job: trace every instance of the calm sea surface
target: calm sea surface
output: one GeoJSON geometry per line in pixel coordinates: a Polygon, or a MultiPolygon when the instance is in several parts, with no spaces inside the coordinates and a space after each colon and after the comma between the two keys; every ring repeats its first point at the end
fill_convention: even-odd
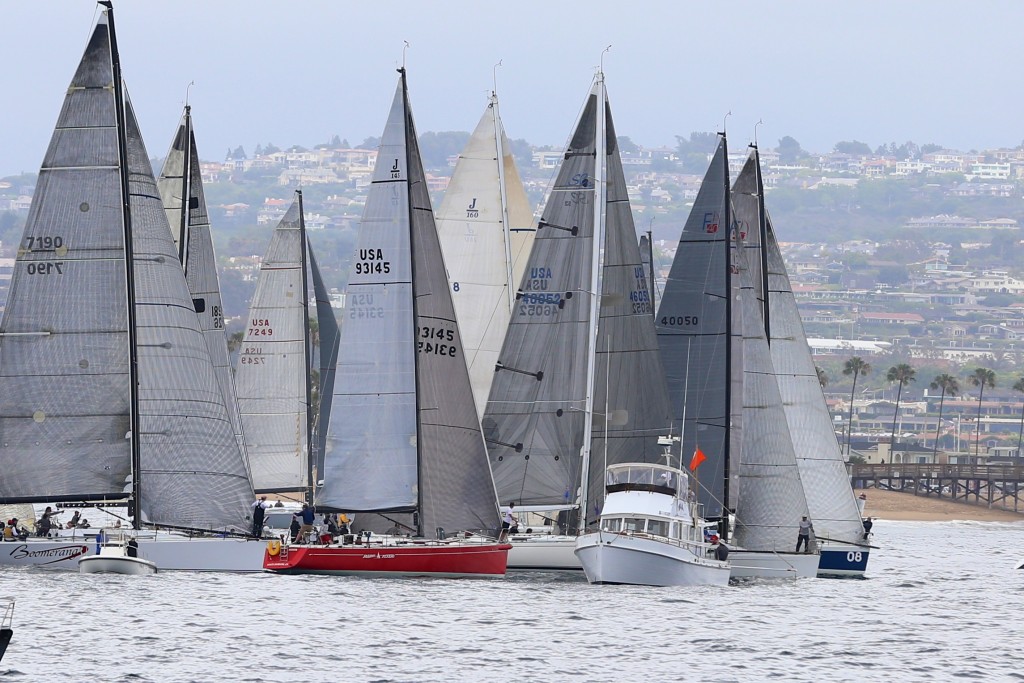
{"type": "Polygon", "coordinates": [[[1024,570],[1013,569],[1024,556],[1024,523],[926,523],[878,521],[868,580],[807,580],[713,588],[649,588],[588,585],[582,577],[551,574],[511,574],[504,580],[400,580],[260,575],[165,573],[150,577],[90,575],[27,569],[0,569],[0,594],[17,597],[14,638],[0,668],[2,681],[275,681],[298,683],[329,681],[872,681],[1024,681],[1024,570]]]}

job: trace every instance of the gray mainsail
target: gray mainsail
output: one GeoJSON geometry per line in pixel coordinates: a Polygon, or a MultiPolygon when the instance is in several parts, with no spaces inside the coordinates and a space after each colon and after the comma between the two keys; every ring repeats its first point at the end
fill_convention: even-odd
{"type": "Polygon", "coordinates": [[[785,265],[769,217],[765,218],[768,273],[768,291],[771,326],[771,354],[807,500],[808,509],[818,537],[850,542],[860,542],[863,528],[858,505],[848,477],[844,460],[822,392],[785,265]]]}
{"type": "Polygon", "coordinates": [[[742,380],[742,367],[733,351],[732,332],[734,315],[732,300],[734,291],[728,169],[726,140],[723,134],[681,235],[656,318],[657,334],[666,375],[673,417],[681,420],[684,415],[684,395],[686,400],[681,449],[684,458],[690,458],[699,449],[706,459],[698,468],[696,477],[699,482],[698,500],[704,507],[704,517],[721,518],[727,495],[726,480],[734,475],[729,469],[729,458],[740,432],[736,423],[736,405],[742,405],[737,390],[742,380]]]}
{"type": "Polygon", "coordinates": [[[324,463],[324,482],[316,501],[321,507],[356,512],[414,512],[415,530],[497,529],[498,508],[437,233],[419,153],[406,85],[405,69],[399,69],[401,75],[384,132],[359,234],[354,269],[349,282],[346,317],[341,331],[337,374],[324,463]]]}
{"type": "Polygon", "coordinates": [[[500,497],[524,505],[567,506],[586,503],[587,520],[598,516],[603,502],[603,475],[606,465],[630,461],[653,461],[661,455],[656,438],[668,433],[670,414],[654,328],[646,272],[642,265],[603,79],[599,72],[574,129],[540,223],[503,347],[483,423],[500,497]],[[596,286],[599,302],[591,295],[596,286]],[[603,247],[604,263],[598,260],[603,247]]]}
{"type": "Polygon", "coordinates": [[[576,505],[582,474],[582,453],[586,439],[587,359],[593,351],[590,336],[591,285],[594,247],[594,183],[597,125],[599,83],[595,81],[574,129],[541,217],[496,368],[483,423],[499,498],[520,505],[576,505]]]}
{"type": "Polygon", "coordinates": [[[31,208],[17,255],[0,333],[0,502],[122,499],[125,480],[132,471],[132,448],[129,440],[131,391],[124,221],[119,154],[117,100],[114,87],[111,38],[105,12],[99,19],[69,87],[53,135],[41,167],[31,208]]]}
{"type": "Polygon", "coordinates": [[[437,227],[449,273],[451,288],[479,415],[484,411],[502,342],[515,305],[515,291],[521,279],[534,237],[533,215],[499,116],[497,96],[492,93],[487,107],[458,161],[437,213],[437,227]]]}
{"type": "Polygon", "coordinates": [[[197,529],[244,530],[252,492],[178,258],[135,117],[121,82],[112,11],[103,11],[71,85],[43,166],[2,326],[4,335],[0,355],[4,401],[0,414],[3,472],[2,497],[28,500],[124,498],[125,481],[131,481],[136,522],[197,529]]]}
{"type": "Polygon", "coordinates": [[[776,551],[790,550],[798,533],[798,525],[802,516],[809,514],[785,412],[780,395],[765,334],[761,306],[752,283],[744,254],[745,248],[739,251],[740,287],[739,306],[742,313],[743,343],[743,441],[738,458],[733,458],[740,482],[736,506],[735,542],[746,550],[776,551]]]}
{"type": "Polygon", "coordinates": [[[600,308],[596,348],[596,370],[594,380],[594,418],[588,494],[588,523],[597,519],[603,504],[604,472],[608,465],[629,462],[658,462],[663,452],[657,437],[670,435],[671,411],[654,323],[648,267],[643,266],[609,104],[606,99],[606,199],[600,308]]]}
{"type": "Polygon", "coordinates": [[[199,161],[191,119],[190,107],[186,106],[173,142],[165,159],[158,186],[176,248],[181,256],[194,309],[198,317],[222,393],[237,443],[244,454],[245,447],[228,348],[216,258],[201,176],[199,161]]]}
{"type": "Polygon", "coordinates": [[[300,194],[296,192],[296,198],[276,228],[261,264],[257,286],[251,302],[235,380],[244,437],[246,441],[254,488],[258,491],[296,491],[310,486],[308,441],[309,423],[309,365],[307,352],[308,303],[306,299],[305,239],[300,194]]]}

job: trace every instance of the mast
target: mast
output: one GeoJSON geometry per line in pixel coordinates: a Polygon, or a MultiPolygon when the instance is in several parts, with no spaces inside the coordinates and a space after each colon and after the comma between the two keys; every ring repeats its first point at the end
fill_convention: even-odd
{"type": "Polygon", "coordinates": [[[300,266],[302,285],[303,332],[303,345],[305,389],[307,410],[306,417],[306,442],[307,488],[305,494],[306,502],[312,507],[314,498],[315,482],[313,477],[314,461],[312,427],[313,416],[311,412],[312,404],[310,373],[310,338],[308,305],[307,260],[307,252],[308,248],[302,199],[302,189],[296,191],[299,212],[300,254],[300,266]]]}
{"type": "Polygon", "coordinates": [[[754,151],[755,165],[756,191],[758,204],[758,231],[760,248],[759,255],[761,270],[761,286],[763,294],[763,321],[767,341],[771,344],[769,295],[768,278],[767,229],[766,211],[764,197],[764,190],[757,143],[750,144],[754,151]]]}
{"type": "Polygon", "coordinates": [[[493,112],[493,124],[495,132],[500,200],[501,208],[502,231],[505,251],[505,258],[507,285],[507,300],[510,315],[514,310],[518,283],[514,281],[513,270],[510,223],[505,181],[503,134],[500,122],[497,93],[492,90],[491,97],[491,105],[493,112]]]}
{"type": "Polygon", "coordinates": [[[129,428],[131,447],[131,463],[132,491],[129,511],[134,529],[140,530],[141,454],[138,430],[139,426],[137,330],[136,326],[134,268],[132,240],[132,221],[130,205],[127,142],[123,86],[117,46],[112,5],[111,0],[100,0],[99,4],[105,7],[109,26],[117,134],[124,234],[127,306],[130,397],[129,428]]]}
{"type": "Polygon", "coordinates": [[[721,133],[725,163],[723,165],[723,182],[725,187],[724,216],[724,224],[727,228],[728,239],[725,263],[726,271],[725,291],[726,295],[725,308],[725,319],[728,331],[725,347],[725,365],[726,369],[725,398],[727,428],[723,446],[723,474],[724,478],[722,508],[722,521],[719,525],[719,534],[723,541],[728,541],[728,522],[730,491],[730,470],[732,414],[732,325],[733,275],[734,253],[736,237],[731,215],[730,186],[726,132],[723,129],[721,133]]]}
{"type": "Polygon", "coordinates": [[[588,495],[592,440],[597,333],[600,304],[600,261],[605,229],[604,218],[605,193],[604,166],[606,151],[606,100],[603,71],[598,70],[596,77],[597,97],[594,181],[594,233],[591,258],[590,306],[588,326],[585,416],[582,449],[581,474],[580,478],[581,494],[580,512],[578,520],[578,531],[582,532],[586,528],[588,512],[588,495]]]}
{"type": "Polygon", "coordinates": [[[187,275],[188,270],[187,255],[187,246],[189,226],[189,215],[191,207],[191,179],[192,146],[191,142],[192,136],[191,109],[190,105],[186,104],[184,118],[184,137],[183,142],[185,146],[184,165],[183,164],[180,216],[180,228],[177,248],[179,258],[187,275]]]}
{"type": "MultiPolygon", "coordinates": [[[[410,195],[411,170],[412,166],[408,137],[409,131],[409,104],[406,71],[404,65],[397,70],[400,74],[403,100],[403,123],[406,178],[406,195],[410,195]]],[[[422,434],[419,377],[420,358],[418,353],[413,353],[415,391],[416,437],[416,468],[418,481],[422,471],[422,434]]],[[[412,227],[414,218],[412,201],[408,201],[407,206],[410,241],[410,279],[414,284],[417,280],[415,252],[416,254],[415,231],[412,227]]],[[[417,494],[416,511],[413,516],[416,529],[416,536],[423,537],[423,485],[417,485],[417,494]]],[[[412,290],[411,305],[414,331],[418,326],[418,308],[415,290],[412,290]]]]}

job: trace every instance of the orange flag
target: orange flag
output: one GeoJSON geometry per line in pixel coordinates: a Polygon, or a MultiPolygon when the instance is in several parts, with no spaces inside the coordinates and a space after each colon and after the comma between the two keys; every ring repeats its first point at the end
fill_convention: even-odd
{"type": "Polygon", "coordinates": [[[689,464],[689,469],[695,472],[701,463],[707,459],[704,453],[697,446],[689,464]]]}

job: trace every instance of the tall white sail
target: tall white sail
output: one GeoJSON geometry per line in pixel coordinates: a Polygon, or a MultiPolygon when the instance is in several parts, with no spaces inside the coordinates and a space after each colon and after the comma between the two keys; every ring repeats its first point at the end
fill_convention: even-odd
{"type": "Polygon", "coordinates": [[[0,331],[0,500],[5,502],[120,498],[132,465],[130,410],[131,402],[126,280],[125,231],[120,166],[117,101],[115,93],[110,32],[105,12],[95,27],[70,86],[40,170],[33,201],[18,251],[0,331]]]}
{"type": "Polygon", "coordinates": [[[356,512],[415,512],[412,524],[421,535],[424,531],[497,528],[498,508],[437,233],[421,163],[403,69],[384,132],[359,234],[348,290],[346,316],[341,331],[336,381],[324,465],[324,484],[318,494],[318,506],[356,512]]]}
{"type": "Polygon", "coordinates": [[[276,228],[261,264],[257,286],[251,302],[244,339],[239,354],[235,383],[254,487],[258,491],[295,491],[309,487],[308,434],[309,430],[307,333],[308,305],[306,301],[305,238],[299,193],[276,228]]]}
{"type": "Polygon", "coordinates": [[[437,214],[437,227],[448,270],[452,293],[479,414],[483,414],[505,332],[515,304],[515,291],[521,279],[534,237],[533,215],[499,116],[497,98],[493,93],[485,111],[459,159],[437,214]]]}
{"type": "Polygon", "coordinates": [[[192,124],[190,107],[186,106],[174,139],[165,159],[158,186],[176,248],[181,256],[194,309],[199,319],[236,439],[244,454],[245,447],[228,348],[216,258],[201,176],[198,154],[192,124]]]}
{"type": "Polygon", "coordinates": [[[863,529],[860,513],[817,375],[786,269],[769,217],[766,223],[766,240],[768,275],[768,294],[770,305],[771,353],[806,495],[808,508],[818,537],[857,543],[862,537],[863,529]]]}
{"type": "Polygon", "coordinates": [[[739,290],[733,274],[735,254],[731,226],[726,140],[723,134],[683,230],[656,317],[657,331],[674,418],[683,421],[681,453],[689,460],[698,449],[706,459],[698,468],[696,478],[699,483],[698,497],[707,518],[722,517],[724,508],[737,496],[735,474],[730,468],[730,457],[738,456],[741,439],[742,399],[742,361],[737,346],[739,328],[734,324],[738,316],[732,301],[739,290]],[[728,493],[725,485],[727,478],[731,484],[728,493]]]}

